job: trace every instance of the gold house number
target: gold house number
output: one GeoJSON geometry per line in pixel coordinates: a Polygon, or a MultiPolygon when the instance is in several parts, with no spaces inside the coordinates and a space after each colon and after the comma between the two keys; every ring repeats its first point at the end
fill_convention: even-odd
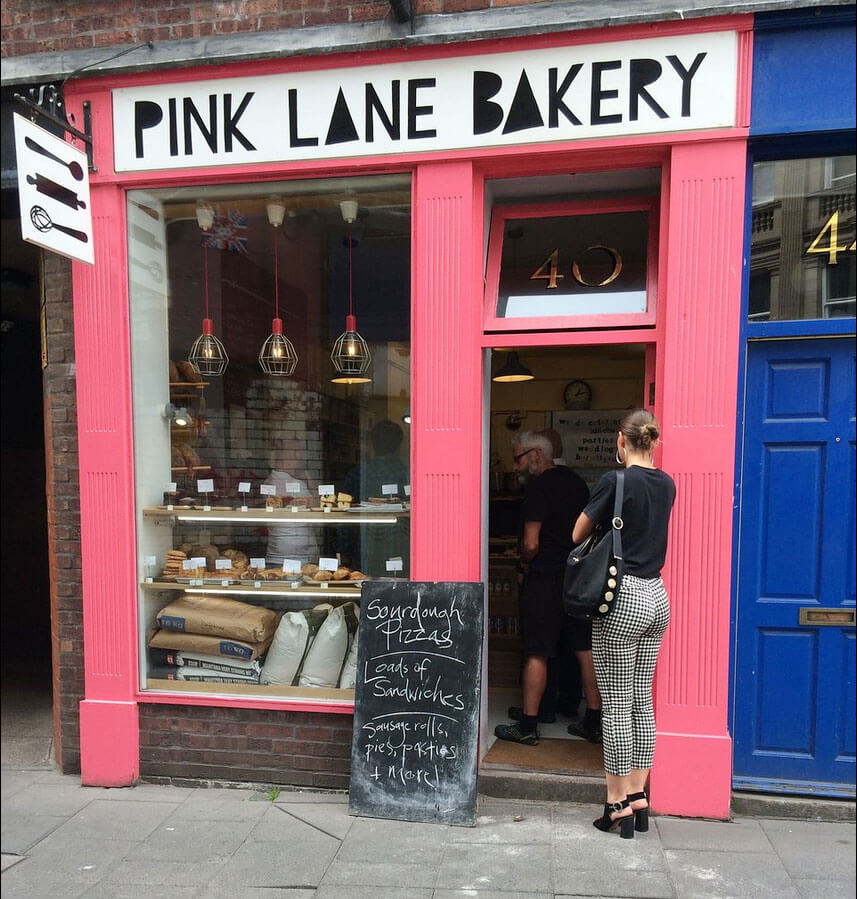
{"type": "Polygon", "coordinates": [[[852,241],[850,246],[838,244],[839,218],[839,210],[835,210],[806,250],[806,254],[828,254],[828,265],[838,265],[837,254],[845,252],[854,252],[857,241],[852,241]],[[827,235],[827,245],[823,246],[822,241],[827,235]]]}
{"type": "MultiPolygon", "coordinates": [[[[593,282],[587,281],[582,275],[578,261],[574,259],[571,266],[572,276],[580,285],[588,287],[603,287],[614,281],[622,271],[623,263],[621,255],[617,249],[601,245],[593,245],[586,248],[584,252],[596,250],[606,253],[612,261],[613,266],[610,274],[601,281],[593,282]]],[[[541,265],[529,276],[529,280],[547,280],[546,289],[556,289],[559,281],[566,277],[559,272],[559,251],[556,247],[541,265]]]]}

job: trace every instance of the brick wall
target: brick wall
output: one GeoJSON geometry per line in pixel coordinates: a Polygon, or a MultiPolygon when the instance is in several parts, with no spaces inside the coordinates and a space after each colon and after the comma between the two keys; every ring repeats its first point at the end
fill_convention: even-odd
{"type": "Polygon", "coordinates": [[[198,780],[224,780],[262,784],[292,785],[320,789],[347,789],[349,784],[352,726],[351,715],[148,704],[139,706],[140,736],[140,773],[145,777],[187,778],[198,780]]]}
{"type": "MultiPolygon", "coordinates": [[[[226,3],[207,0],[112,0],[108,3],[95,0],[78,0],[57,4],[51,0],[4,0],[2,11],[2,58],[36,53],[130,45],[147,41],[154,42],[325,25],[382,21],[392,16],[388,0],[232,0],[226,3]]],[[[526,5],[533,0],[413,0],[415,15],[445,14],[504,7],[526,5]]]]}
{"type": "Polygon", "coordinates": [[[64,773],[77,773],[80,769],[78,704],[83,699],[84,684],[79,485],[72,304],[71,264],[67,259],[52,253],[44,253],[44,293],[48,364],[43,373],[45,428],[47,516],[51,609],[52,663],[53,670],[55,759],[64,773]]]}

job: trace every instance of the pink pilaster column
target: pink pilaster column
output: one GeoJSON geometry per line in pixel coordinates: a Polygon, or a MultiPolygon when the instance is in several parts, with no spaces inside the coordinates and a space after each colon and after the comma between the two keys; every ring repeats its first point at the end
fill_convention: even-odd
{"type": "Polygon", "coordinates": [[[137,705],[135,701],[137,656],[136,569],[129,322],[125,243],[125,213],[122,190],[110,185],[93,186],[91,193],[95,266],[75,262],[73,271],[80,480],[85,697],[80,706],[81,773],[83,784],[114,787],[134,784],[139,774],[139,733],[137,705]]]}
{"type": "Polygon", "coordinates": [[[670,160],[669,261],[664,302],[664,349],[657,368],[663,431],[662,467],[675,478],[678,493],[672,519],[670,546],[664,577],[671,599],[672,621],[661,652],[656,678],[657,751],[651,777],[652,807],[660,813],[725,819],[730,813],[732,744],[728,729],[730,589],[735,439],[746,158],[745,141],[701,142],[675,147],[670,160]]]}
{"type": "Polygon", "coordinates": [[[472,165],[468,161],[419,165],[414,182],[414,233],[412,292],[412,580],[476,581],[480,576],[481,429],[482,415],[481,376],[481,288],[482,206],[475,193],[472,165]]]}

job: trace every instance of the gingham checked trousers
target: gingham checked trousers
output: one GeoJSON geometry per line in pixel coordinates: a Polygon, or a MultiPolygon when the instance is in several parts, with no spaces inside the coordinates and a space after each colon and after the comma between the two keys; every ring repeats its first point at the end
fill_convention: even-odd
{"type": "Polygon", "coordinates": [[[627,776],[632,768],[651,768],[655,746],[655,725],[652,696],[652,682],[660,645],[669,622],[670,613],[668,597],[661,578],[645,579],[626,574],[610,614],[605,618],[594,619],[592,629],[592,652],[598,686],[601,694],[604,766],[607,774],[627,776]]]}

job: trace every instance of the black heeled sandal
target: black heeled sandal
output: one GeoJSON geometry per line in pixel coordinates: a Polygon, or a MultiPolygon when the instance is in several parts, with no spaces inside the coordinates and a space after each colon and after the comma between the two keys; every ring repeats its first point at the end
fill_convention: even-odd
{"type": "Polygon", "coordinates": [[[611,814],[620,812],[629,806],[629,801],[628,798],[612,803],[605,803],[604,810],[601,818],[593,820],[593,825],[602,832],[608,832],[618,825],[620,832],[620,837],[624,839],[630,839],[634,837],[634,824],[635,818],[634,814],[617,818],[611,818],[611,814]]]}
{"type": "MultiPolygon", "coordinates": [[[[649,828],[649,809],[647,804],[647,807],[633,810],[634,828],[637,832],[647,832],[649,828]]],[[[643,791],[632,794],[626,796],[629,805],[632,801],[645,800],[648,802],[648,795],[643,791]]]]}

